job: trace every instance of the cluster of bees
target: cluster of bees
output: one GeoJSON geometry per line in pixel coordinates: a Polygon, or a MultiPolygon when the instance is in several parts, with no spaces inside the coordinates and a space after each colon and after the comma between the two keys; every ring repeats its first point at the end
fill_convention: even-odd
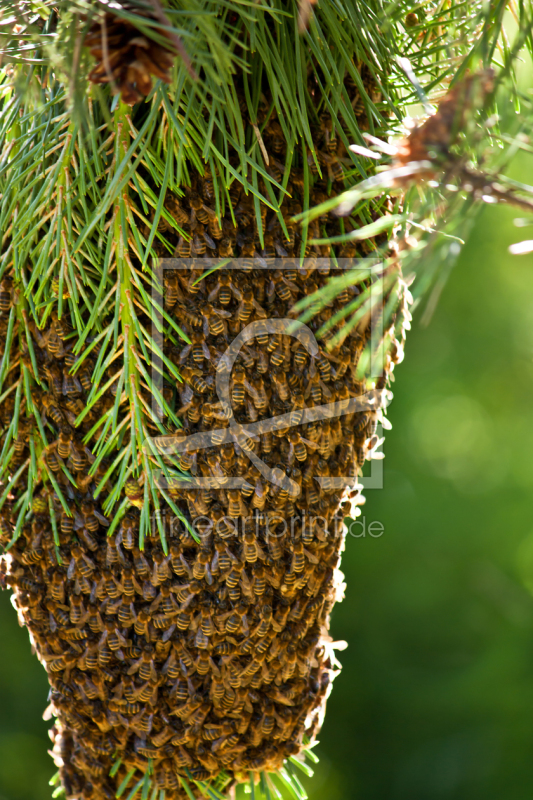
{"type": "MultiPolygon", "coordinates": [[[[380,399],[402,346],[395,340],[374,388],[377,400],[372,409],[349,410],[349,401],[369,389],[356,367],[370,336],[372,317],[364,318],[336,348],[326,348],[337,328],[333,325],[313,355],[291,335],[261,333],[242,347],[229,377],[231,406],[236,423],[256,425],[252,435],[227,439],[228,414],[215,389],[217,367],[234,338],[252,321],[289,318],[296,302],[325,284],[331,276],[327,248],[304,245],[305,260],[300,262],[301,232],[290,220],[303,203],[303,172],[294,168],[288,185],[292,198],[282,206],[286,232],[276,215],[260,207],[265,242],[261,246],[253,202],[233,185],[229,188],[232,208],[221,221],[215,215],[212,176],[195,174],[182,197],[169,196],[165,205],[185,235],[162,222],[159,231],[177,257],[192,259],[189,268],[164,271],[164,307],[188,336],[190,343],[165,340],[166,353],[179,369],[183,383],[164,382],[163,393],[184,424],[175,438],[210,431],[212,444],[204,449],[183,448],[171,459],[192,476],[214,479],[211,486],[194,489],[175,481],[166,488],[191,525],[199,516],[207,520],[197,542],[161,502],[168,551],[164,552],[157,533],[138,548],[139,511],[143,504],[142,482],[128,481],[125,493],[132,506],[110,537],[101,504],[110,486],[95,500],[95,489],[110,463],[104,460],[93,477],[87,472],[94,459],[87,433],[114,402],[113,386],[104,392],[78,427],[74,424],[92,388],[92,362],[87,358],[76,372],[68,319],[52,314],[44,331],[28,324],[34,352],[13,353],[0,413],[4,434],[13,415],[15,390],[24,368],[42,384],[32,388],[32,401],[46,428],[48,442],[39,457],[65,493],[73,516],[66,514],[49,482],[35,489],[32,510],[19,537],[0,561],[0,582],[12,587],[20,618],[49,677],[53,751],[68,798],[111,798],[131,769],[147,772],[169,800],[185,797],[179,776],[208,781],[226,773],[229,783],[246,779],[249,772],[276,770],[318,731],[336,664],[328,634],[329,612],[342,593],[342,573],[337,569],[345,538],[339,518],[354,513],[361,496],[353,485],[369,452],[376,446],[380,399]],[[253,462],[254,456],[291,479],[291,490],[267,481],[253,462]],[[340,410],[338,418],[307,421],[305,408],[335,402],[340,410]],[[239,259],[234,265],[204,275],[205,255],[239,259]],[[291,413],[290,425],[270,431],[269,419],[291,413]],[[244,477],[246,482],[237,489],[231,479],[244,477]]],[[[323,123],[317,135],[325,177],[314,176],[310,204],[320,203],[329,183],[342,177],[342,149],[330,125],[323,123]]],[[[30,438],[38,429],[23,396],[12,458],[17,468],[31,457],[30,438]]],[[[286,147],[279,122],[272,118],[263,131],[263,144],[272,155],[269,171],[280,170],[286,147]]],[[[348,288],[308,324],[314,332],[362,290],[362,286],[348,288]]],[[[14,296],[8,277],[0,287],[0,329],[14,296]]],[[[0,513],[1,544],[11,540],[14,521],[7,503],[0,513]]],[[[338,219],[318,219],[308,236],[338,232],[338,219]]],[[[348,259],[362,254],[349,244],[337,254],[348,259]]]]}
{"type": "MultiPolygon", "coordinates": [[[[331,541],[322,531],[303,531],[292,547],[289,536],[225,537],[215,533],[202,537],[201,545],[165,518],[170,553],[165,557],[158,536],[148,540],[143,552],[137,548],[138,511],[131,509],[115,534],[108,538],[99,513],[61,517],[59,547],[55,547],[48,509],[49,498],[44,493],[34,500],[33,519],[3,559],[4,580],[14,589],[20,619],[27,627],[38,656],[47,670],[51,686],[49,714],[58,718],[52,730],[54,756],[69,797],[113,797],[117,785],[108,776],[115,754],[123,760],[115,781],[120,782],[132,767],[144,772],[152,762],[154,782],[171,797],[178,791],[178,777],[187,768],[195,780],[215,778],[223,769],[235,774],[279,768],[287,755],[300,752],[304,732],[313,735],[334,667],[324,628],[341,579],[336,566],[340,535],[331,541]]],[[[9,540],[9,525],[3,520],[3,544],[9,540]]]]}

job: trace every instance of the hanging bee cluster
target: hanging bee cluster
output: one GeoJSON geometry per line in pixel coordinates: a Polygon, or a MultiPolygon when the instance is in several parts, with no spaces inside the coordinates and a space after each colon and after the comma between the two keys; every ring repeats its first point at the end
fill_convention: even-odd
{"type": "MultiPolygon", "coordinates": [[[[13,469],[29,469],[34,459],[41,469],[30,512],[15,543],[12,539],[18,508],[13,493],[0,512],[2,545],[12,542],[1,563],[2,581],[13,588],[16,606],[49,677],[53,751],[68,798],[110,798],[135,773],[146,776],[172,800],[186,796],[181,780],[214,781],[224,791],[250,773],[270,773],[301,752],[321,725],[327,695],[338,666],[328,634],[330,610],[344,587],[338,565],[344,545],[343,516],[354,515],[361,500],[356,480],[378,443],[376,430],[393,365],[400,360],[408,311],[400,298],[384,332],[390,340],[381,376],[371,385],[357,367],[388,297],[332,348],[335,324],[312,352],[290,333],[260,333],[242,347],[228,377],[234,422],[251,430],[229,435],[229,416],[215,389],[217,369],[234,338],[253,322],[294,317],[293,305],[326,284],[332,275],[329,247],[308,245],[307,239],[339,233],[339,218],[326,215],[311,224],[306,234],[290,220],[303,209],[306,170],[311,174],[310,206],[321,202],[332,185],[336,192],[344,174],[344,146],[326,118],[314,129],[318,154],[284,175],[286,145],[281,124],[273,115],[261,133],[271,176],[291,193],[276,215],[232,183],[225,215],[217,216],[213,173],[193,173],[181,196],[167,194],[164,206],[181,230],[160,221],[157,252],[189,260],[186,268],[164,269],[164,307],[191,341],[187,344],[165,339],[165,352],[182,375],[183,383],[164,381],[163,394],[182,421],[183,429],[166,426],[180,444],[190,434],[207,433],[212,438],[206,448],[182,447],[174,458],[181,470],[212,483],[199,489],[173,480],[166,489],[186,520],[182,525],[162,499],[160,523],[166,533],[164,546],[157,533],[139,542],[140,518],[144,502],[143,479],[128,479],[124,489],[131,508],[109,537],[104,504],[113,487],[104,481],[111,459],[103,459],[91,475],[98,423],[113,408],[119,387],[106,372],[107,388],[89,403],[98,345],[80,364],[73,352],[74,335],[63,316],[52,313],[43,330],[27,323],[30,346],[13,355],[0,407],[3,423],[2,446],[13,446],[13,469]],[[335,403],[337,416],[310,419],[309,408],[335,403]],[[285,486],[266,480],[254,458],[290,481],[285,486]],[[235,259],[234,264],[208,274],[205,257],[235,259]],[[24,390],[26,376],[41,384],[32,390],[30,408],[24,390]],[[354,410],[349,401],[365,395],[370,403],[354,410]],[[269,420],[285,415],[288,423],[272,427],[269,420]],[[198,528],[199,542],[192,537],[187,526],[198,528]],[[21,413],[12,414],[18,392],[21,413]],[[45,430],[46,446],[37,447],[45,430]]],[[[313,333],[368,286],[369,281],[346,289],[308,325],[313,333]]],[[[7,277],[0,288],[1,325],[7,324],[14,297],[7,277]]],[[[350,244],[336,254],[349,260],[368,251],[350,244]]],[[[146,386],[138,391],[149,405],[146,386]]],[[[347,86],[356,104],[356,86],[347,86]]],[[[127,443],[127,426],[119,442],[127,443]]]]}

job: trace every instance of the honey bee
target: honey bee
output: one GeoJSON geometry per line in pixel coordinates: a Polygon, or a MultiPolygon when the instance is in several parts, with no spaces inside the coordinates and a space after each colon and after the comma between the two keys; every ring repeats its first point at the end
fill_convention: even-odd
{"type": "Polygon", "coordinates": [[[168,274],[165,269],[164,280],[164,289],[165,293],[164,298],[164,305],[166,309],[170,309],[174,307],[178,301],[183,299],[183,297],[180,290],[178,278],[175,274],[168,274]]]}
{"type": "Polygon", "coordinates": [[[82,385],[76,376],[72,375],[64,368],[63,373],[62,393],[70,398],[74,398],[79,397],[82,392],[82,385]]]}
{"type": "Polygon", "coordinates": [[[121,542],[124,548],[129,551],[134,550],[138,525],[137,518],[128,512],[124,516],[117,539],[117,551],[119,555],[119,560],[121,554],[118,548],[119,541],[121,542]]]}
{"type": "Polygon", "coordinates": [[[228,507],[227,505],[228,516],[231,518],[237,518],[241,516],[246,516],[244,512],[245,508],[240,492],[237,490],[228,490],[227,494],[228,496],[228,507]]]}
{"type": "Polygon", "coordinates": [[[145,609],[141,609],[138,613],[134,623],[134,630],[137,636],[148,636],[148,627],[151,620],[151,615],[145,609]]]}
{"type": "Polygon", "coordinates": [[[77,545],[73,545],[71,548],[71,559],[67,574],[68,578],[71,580],[76,570],[81,576],[89,578],[95,570],[95,565],[93,561],[86,556],[81,548],[77,545]]]}
{"type": "Polygon", "coordinates": [[[201,394],[206,393],[209,389],[208,385],[203,378],[200,370],[186,366],[180,369],[180,373],[183,378],[191,387],[194,391],[201,394]]]}
{"type": "Polygon", "coordinates": [[[189,217],[185,211],[183,210],[177,197],[169,194],[165,200],[165,207],[179,226],[183,227],[189,223],[189,217]]]}
{"type": "Polygon", "coordinates": [[[200,365],[203,364],[204,359],[211,360],[211,355],[206,343],[204,334],[199,331],[194,331],[191,336],[191,344],[185,346],[180,355],[180,363],[184,362],[190,353],[194,362],[200,365]]]}
{"type": "MultiPolygon", "coordinates": [[[[227,272],[219,272],[216,284],[207,297],[210,304],[217,299],[223,305],[228,305],[232,298],[232,293],[235,293],[235,288],[231,280],[231,275],[227,272]]],[[[220,242],[219,249],[219,256],[222,243],[228,241],[224,239],[220,242]]]]}
{"type": "Polygon", "coordinates": [[[207,247],[211,249],[216,249],[216,244],[208,233],[204,229],[203,225],[197,225],[194,232],[191,244],[191,253],[197,256],[201,256],[205,255],[207,247]]]}
{"type": "Polygon", "coordinates": [[[247,563],[256,563],[258,558],[264,559],[264,553],[257,541],[257,538],[254,532],[248,531],[244,533],[243,540],[243,556],[242,556],[247,563]]]}
{"type": "Polygon", "coordinates": [[[157,672],[154,665],[154,649],[152,645],[146,645],[143,649],[141,657],[134,662],[127,670],[127,675],[132,675],[137,672],[139,679],[143,681],[157,680],[157,672]]]}
{"type": "MultiPolygon", "coordinates": [[[[58,365],[53,363],[45,366],[46,373],[50,382],[50,387],[55,397],[61,396],[63,387],[62,374],[58,365]]],[[[44,394],[42,398],[43,405],[47,405],[46,399],[48,398],[44,394]]],[[[51,406],[51,402],[48,405],[51,406]]]]}
{"type": "Polygon", "coordinates": [[[57,452],[60,457],[65,460],[68,459],[70,453],[72,438],[72,429],[68,426],[62,424],[56,446],[57,452]]]}
{"type": "MultiPolygon", "coordinates": [[[[231,258],[234,254],[234,241],[231,237],[227,237],[227,236],[220,239],[218,247],[218,253],[219,257],[224,258],[231,258]]],[[[223,305],[229,303],[229,298],[226,303],[225,303],[222,297],[225,299],[228,297],[227,293],[221,294],[219,300],[223,305]]]]}
{"type": "Polygon", "coordinates": [[[70,444],[70,454],[69,461],[72,467],[75,472],[80,472],[84,470],[87,464],[87,456],[84,450],[80,449],[76,444],[76,440],[74,438],[70,444]]]}
{"type": "Polygon", "coordinates": [[[11,309],[13,294],[13,278],[5,276],[0,282],[0,313],[6,313],[11,309]]]}
{"type": "Polygon", "coordinates": [[[248,627],[247,616],[248,607],[244,604],[240,604],[233,611],[228,613],[225,625],[225,630],[228,635],[233,635],[239,632],[243,631],[245,635],[248,635],[248,627]]]}
{"type": "Polygon", "coordinates": [[[270,120],[264,132],[270,137],[270,146],[273,152],[278,155],[284,153],[286,146],[285,138],[280,123],[276,120],[270,120]]]}
{"type": "Polygon", "coordinates": [[[288,400],[290,396],[290,391],[285,372],[275,365],[271,370],[271,379],[280,400],[284,402],[288,400]]]}
{"type": "Polygon", "coordinates": [[[175,251],[175,256],[179,258],[191,258],[191,239],[188,240],[182,236],[180,236],[175,251]]]}

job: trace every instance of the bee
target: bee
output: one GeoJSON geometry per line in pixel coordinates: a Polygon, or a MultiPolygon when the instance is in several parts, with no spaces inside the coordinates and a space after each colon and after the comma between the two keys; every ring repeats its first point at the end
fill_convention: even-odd
{"type": "MultiPolygon", "coordinates": [[[[218,249],[218,253],[219,257],[224,258],[231,258],[234,254],[234,240],[229,237],[223,237],[219,242],[218,249]]],[[[226,303],[224,300],[229,296],[225,291],[219,298],[219,300],[223,305],[229,303],[229,298],[226,303]]]]}
{"type": "Polygon", "coordinates": [[[206,208],[204,205],[203,200],[198,194],[194,193],[189,197],[189,201],[191,208],[191,213],[190,224],[193,226],[196,218],[201,224],[208,224],[209,218],[206,208]]]}
{"type": "Polygon", "coordinates": [[[337,149],[337,140],[332,119],[328,115],[324,114],[320,116],[320,126],[324,139],[326,149],[330,154],[334,154],[337,149]]]}
{"type": "Polygon", "coordinates": [[[95,569],[95,565],[93,561],[86,556],[81,548],[77,545],[73,545],[71,548],[71,556],[72,556],[67,575],[71,580],[76,570],[81,576],[88,578],[91,576],[95,569]]]}
{"type": "Polygon", "coordinates": [[[205,199],[210,202],[215,199],[213,180],[212,174],[208,166],[206,166],[204,171],[203,180],[203,194],[205,199]]]}
{"type": "MultiPolygon", "coordinates": [[[[211,303],[218,298],[218,301],[223,305],[227,305],[231,302],[232,294],[236,291],[231,280],[231,275],[227,272],[221,272],[218,276],[217,282],[215,286],[208,295],[208,301],[211,303]]],[[[220,250],[222,243],[228,241],[224,239],[220,242],[219,249],[219,255],[221,255],[220,250]]]]}
{"type": "Polygon", "coordinates": [[[0,313],[6,313],[10,310],[13,300],[13,279],[6,276],[0,282],[0,313]]]}
{"type": "Polygon", "coordinates": [[[76,445],[74,438],[70,445],[70,455],[69,460],[75,472],[80,472],[84,470],[87,464],[87,457],[85,451],[80,449],[76,445]]]}
{"type": "MultiPolygon", "coordinates": [[[[128,512],[123,518],[119,534],[121,543],[126,550],[130,551],[134,549],[135,545],[137,531],[138,527],[137,518],[128,512]]],[[[117,545],[118,547],[118,540],[117,545]]]]}
{"type": "Polygon", "coordinates": [[[227,510],[229,518],[237,518],[241,516],[241,512],[244,506],[239,490],[228,490],[227,494],[228,496],[228,503],[227,510]]]}
{"type": "Polygon", "coordinates": [[[255,259],[258,258],[255,247],[255,243],[253,239],[248,239],[242,243],[240,257],[241,261],[241,268],[244,270],[252,270],[255,266],[255,259]]]}
{"type": "Polygon", "coordinates": [[[56,445],[57,452],[60,457],[65,460],[69,457],[73,435],[70,426],[62,425],[56,445]]]}
{"type": "Polygon", "coordinates": [[[285,151],[286,145],[285,139],[281,125],[277,120],[270,120],[264,132],[270,137],[270,146],[273,152],[278,155],[282,154],[285,151]]]}
{"type": "MultiPolygon", "coordinates": [[[[290,446],[288,460],[288,465],[293,465],[295,456],[298,461],[305,461],[307,457],[307,451],[305,443],[300,434],[295,431],[290,431],[288,435],[288,439],[290,446]]],[[[313,443],[306,440],[304,441],[312,446],[313,443]]]]}
{"type": "Polygon", "coordinates": [[[240,199],[242,188],[241,184],[236,180],[234,180],[229,187],[228,192],[232,207],[235,208],[240,199]]]}
{"type": "Polygon", "coordinates": [[[191,387],[194,391],[201,394],[206,393],[209,389],[208,385],[202,377],[202,372],[198,369],[185,366],[180,371],[180,373],[183,378],[191,387]]]}
{"type": "MultiPolygon", "coordinates": [[[[51,389],[55,397],[61,396],[63,387],[62,374],[58,364],[50,364],[45,366],[45,370],[49,380],[51,389]]],[[[47,397],[45,394],[42,399],[43,404],[46,409],[47,405],[51,407],[53,401],[48,403],[47,402],[47,397]]]]}
{"type": "Polygon", "coordinates": [[[179,226],[183,227],[189,223],[189,217],[186,212],[182,209],[178,198],[173,195],[169,195],[165,200],[165,207],[179,226]]]}
{"type": "Polygon", "coordinates": [[[278,183],[282,183],[283,177],[284,167],[285,166],[278,161],[270,157],[269,164],[267,170],[268,174],[278,183]]]}
{"type": "Polygon", "coordinates": [[[195,229],[191,243],[191,255],[201,256],[205,255],[208,243],[210,247],[213,246],[213,249],[217,248],[212,239],[205,234],[202,225],[197,225],[196,229],[195,229]]]}
{"type": "Polygon", "coordinates": [[[209,216],[208,229],[210,236],[215,240],[219,240],[223,238],[223,231],[221,227],[216,213],[210,210],[209,216]]]}
{"type": "Polygon", "coordinates": [[[63,369],[63,373],[62,394],[70,398],[78,398],[82,392],[82,385],[76,376],[70,374],[69,370],[63,369]]]}
{"type": "Polygon", "coordinates": [[[56,446],[55,441],[45,450],[46,458],[46,462],[52,471],[53,472],[59,472],[61,469],[61,460],[57,457],[56,446]]]}
{"type": "Polygon", "coordinates": [[[70,605],[69,620],[72,625],[78,625],[83,624],[86,620],[88,615],[85,609],[81,595],[81,593],[76,593],[70,596],[70,605]]]}
{"type": "Polygon", "coordinates": [[[112,572],[109,568],[105,568],[102,572],[102,576],[101,585],[106,597],[113,599],[119,598],[121,594],[121,587],[115,578],[112,572]]]}
{"type": "Polygon", "coordinates": [[[214,336],[220,336],[226,334],[226,324],[224,320],[231,317],[231,313],[220,309],[215,309],[210,303],[206,303],[202,308],[201,312],[203,316],[204,333],[207,337],[208,333],[214,336]]]}
{"type": "Polygon", "coordinates": [[[132,675],[137,672],[138,676],[141,681],[157,680],[157,672],[154,665],[154,649],[152,645],[146,645],[143,649],[141,657],[135,661],[127,670],[127,675],[132,675]]]}
{"type": "Polygon", "coordinates": [[[248,627],[247,616],[248,607],[244,604],[240,604],[233,611],[229,613],[225,623],[225,630],[228,635],[233,635],[244,630],[245,635],[248,635],[248,627]]]}
{"type": "Polygon", "coordinates": [[[259,544],[258,544],[256,535],[252,532],[249,531],[244,533],[243,540],[243,556],[242,556],[247,563],[256,563],[258,558],[264,558],[264,554],[259,544]]]}
{"type": "Polygon", "coordinates": [[[271,379],[278,396],[282,402],[288,401],[290,397],[290,390],[287,382],[286,373],[277,366],[272,368],[271,373],[271,379]]]}
{"type": "Polygon", "coordinates": [[[14,440],[13,445],[14,451],[14,455],[20,458],[23,454],[27,444],[29,440],[29,435],[30,427],[22,424],[22,420],[20,420],[18,427],[19,428],[18,435],[14,440]]]}
{"type": "Polygon", "coordinates": [[[203,364],[204,359],[211,360],[211,355],[208,347],[205,341],[205,335],[200,331],[194,331],[191,336],[191,344],[184,347],[180,355],[179,363],[183,363],[190,353],[194,362],[200,365],[203,364]]]}
{"type": "Polygon", "coordinates": [[[167,274],[167,270],[165,270],[164,279],[164,289],[165,293],[164,298],[164,305],[166,309],[170,309],[174,307],[178,300],[183,298],[180,291],[178,277],[174,274],[167,274]]]}
{"type": "Polygon", "coordinates": [[[139,585],[135,577],[134,570],[130,567],[124,567],[122,571],[122,591],[125,598],[133,598],[136,592],[140,595],[142,595],[142,589],[139,585]]]}
{"type": "Polygon", "coordinates": [[[154,563],[151,580],[153,585],[157,586],[163,583],[171,577],[171,573],[168,564],[170,557],[164,555],[162,551],[158,548],[153,551],[152,556],[154,563]]]}
{"type": "Polygon", "coordinates": [[[83,501],[81,504],[81,511],[84,517],[85,537],[88,543],[87,545],[89,549],[94,550],[98,549],[98,543],[94,537],[88,537],[88,534],[97,532],[101,524],[108,526],[109,524],[106,518],[101,515],[95,508],[93,503],[89,501],[83,501]]]}
{"type": "Polygon", "coordinates": [[[245,395],[245,387],[246,373],[243,367],[238,365],[235,369],[233,377],[233,384],[231,392],[231,396],[232,402],[236,405],[241,405],[244,403],[245,395]]]}
{"type": "Polygon", "coordinates": [[[178,258],[191,258],[191,240],[187,239],[183,236],[180,236],[175,251],[174,256],[178,258]]]}
{"type": "Polygon", "coordinates": [[[145,610],[143,609],[138,612],[136,619],[134,623],[134,630],[137,636],[147,636],[148,631],[148,627],[151,620],[151,615],[145,610]]]}

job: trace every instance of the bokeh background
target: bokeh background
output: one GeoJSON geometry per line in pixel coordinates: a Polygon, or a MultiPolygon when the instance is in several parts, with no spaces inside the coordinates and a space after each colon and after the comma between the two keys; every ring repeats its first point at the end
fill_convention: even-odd
{"type": "MultiPolygon", "coordinates": [[[[335,682],[317,754],[322,758],[313,781],[304,781],[313,800],[530,800],[533,789],[533,597],[533,453],[533,256],[510,256],[507,245],[533,235],[533,228],[517,229],[512,220],[520,214],[506,207],[485,207],[450,278],[429,327],[423,329],[415,316],[404,363],[396,370],[395,397],[388,414],[394,428],[386,436],[384,489],[369,491],[363,511],[367,524],[377,519],[385,527],[382,537],[348,538],[343,565],[348,587],[345,600],[333,613],[333,638],[349,640],[349,648],[339,656],[345,668],[335,682]]],[[[27,634],[19,627],[7,593],[0,595],[0,800],[48,800],[52,794],[47,782],[55,770],[46,752],[50,744],[41,715],[47,704],[47,680],[31,651],[27,634]]],[[[531,167],[518,158],[510,173],[533,184],[531,167]]]]}

